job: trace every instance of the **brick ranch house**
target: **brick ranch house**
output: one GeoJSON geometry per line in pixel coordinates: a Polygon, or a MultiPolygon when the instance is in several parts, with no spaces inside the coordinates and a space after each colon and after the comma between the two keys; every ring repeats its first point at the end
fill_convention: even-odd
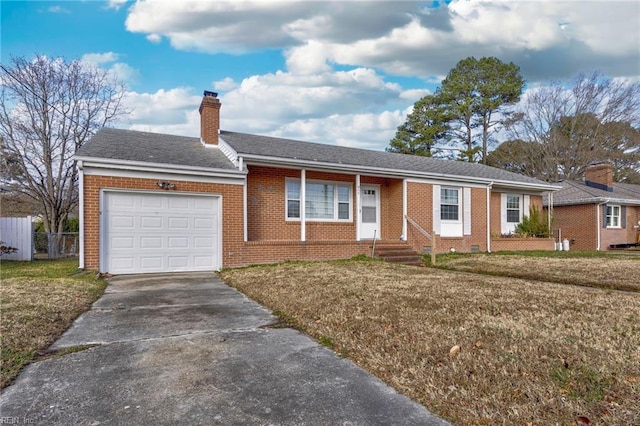
{"type": "MultiPolygon", "coordinates": [[[[553,227],[561,231],[561,239],[569,239],[571,249],[582,250],[607,250],[612,245],[639,243],[640,209],[640,185],[613,182],[613,166],[605,163],[590,165],[585,169],[584,181],[560,181],[561,189],[552,194],[553,227]]],[[[545,198],[545,205],[549,204],[545,198]]]]}
{"type": "Polygon", "coordinates": [[[371,254],[374,237],[377,247],[398,245],[411,248],[416,253],[428,252],[434,244],[428,237],[435,230],[436,251],[458,250],[463,252],[514,249],[554,249],[553,239],[493,238],[512,231],[531,206],[542,207],[542,194],[559,188],[538,180],[483,165],[275,138],[219,130],[220,103],[216,93],[206,91],[201,104],[201,138],[196,138],[103,128],[75,156],[80,173],[81,267],[114,274],[207,270],[289,260],[317,260],[347,258],[360,254],[371,254]]]}

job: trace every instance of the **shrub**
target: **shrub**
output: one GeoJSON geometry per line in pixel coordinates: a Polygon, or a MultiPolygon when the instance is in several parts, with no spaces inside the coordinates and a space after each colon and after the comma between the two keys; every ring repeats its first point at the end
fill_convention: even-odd
{"type": "Polygon", "coordinates": [[[515,231],[518,234],[523,237],[529,237],[546,238],[550,237],[550,234],[548,217],[541,212],[536,206],[531,206],[528,217],[525,215],[522,222],[516,226],[515,231]]]}

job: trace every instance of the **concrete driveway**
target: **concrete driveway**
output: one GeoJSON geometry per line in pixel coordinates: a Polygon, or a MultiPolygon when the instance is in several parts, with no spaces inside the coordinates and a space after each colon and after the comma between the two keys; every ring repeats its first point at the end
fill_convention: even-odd
{"type": "Polygon", "coordinates": [[[226,285],[211,273],[147,276],[125,276],[112,278],[104,295],[53,345],[52,350],[63,350],[82,345],[96,345],[87,349],[38,362],[27,367],[13,384],[2,392],[0,417],[22,424],[149,424],[328,425],[379,425],[402,424],[441,425],[448,424],[431,414],[420,405],[402,396],[363,370],[295,330],[267,327],[276,320],[267,310],[226,285]]]}

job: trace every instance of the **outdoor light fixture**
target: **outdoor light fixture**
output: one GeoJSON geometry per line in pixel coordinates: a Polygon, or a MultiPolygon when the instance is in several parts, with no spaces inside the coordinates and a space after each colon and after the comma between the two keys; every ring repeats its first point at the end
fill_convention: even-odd
{"type": "Polygon", "coordinates": [[[176,185],[174,183],[166,181],[158,181],[157,184],[158,187],[162,189],[168,190],[169,189],[175,189],[176,187],[176,185]]]}

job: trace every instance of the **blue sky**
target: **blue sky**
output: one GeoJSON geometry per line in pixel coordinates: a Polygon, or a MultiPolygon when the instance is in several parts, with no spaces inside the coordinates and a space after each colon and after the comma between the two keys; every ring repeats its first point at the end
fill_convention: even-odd
{"type": "Polygon", "coordinates": [[[128,85],[127,105],[133,112],[119,127],[194,136],[199,132],[197,109],[203,90],[218,90],[222,102],[221,123],[223,129],[383,150],[415,101],[432,90],[459,60],[472,56],[493,56],[518,65],[530,88],[548,81],[569,78],[577,73],[598,70],[611,77],[640,80],[640,1],[519,1],[469,0],[445,2],[359,1],[310,2],[276,1],[132,1],[1,1],[1,61],[6,64],[12,55],[30,57],[36,54],[83,60],[111,71],[128,85]]]}

